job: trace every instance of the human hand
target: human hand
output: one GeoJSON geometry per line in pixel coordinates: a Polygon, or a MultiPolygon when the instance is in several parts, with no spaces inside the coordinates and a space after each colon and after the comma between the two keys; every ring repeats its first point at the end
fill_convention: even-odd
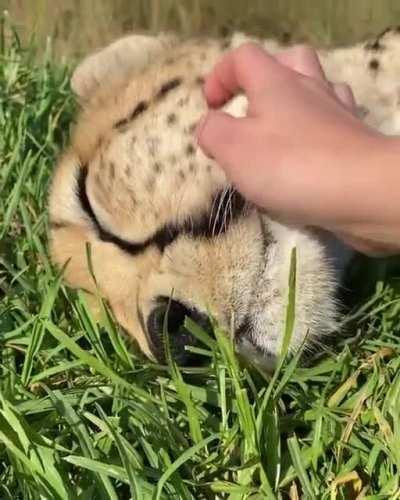
{"type": "Polygon", "coordinates": [[[379,201],[382,193],[373,193],[374,186],[382,181],[371,162],[380,165],[385,155],[388,139],[367,126],[355,116],[355,103],[349,86],[332,84],[326,80],[316,54],[312,49],[302,47],[294,48],[272,57],[256,44],[246,44],[226,55],[216,66],[205,82],[204,93],[211,109],[197,131],[198,142],[205,152],[214,158],[226,171],[233,184],[249,199],[280,220],[297,224],[317,226],[330,230],[359,250],[370,254],[392,252],[398,247],[379,225],[379,201]],[[240,91],[244,91],[249,101],[248,113],[245,118],[234,118],[216,109],[240,91]]]}

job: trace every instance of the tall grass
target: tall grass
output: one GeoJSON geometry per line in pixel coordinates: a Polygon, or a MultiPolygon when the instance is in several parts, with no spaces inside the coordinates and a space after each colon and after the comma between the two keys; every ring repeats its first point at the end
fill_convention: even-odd
{"type": "MultiPolygon", "coordinates": [[[[247,499],[290,499],[400,498],[400,296],[395,282],[381,278],[360,309],[354,311],[350,333],[359,337],[357,343],[338,343],[336,351],[307,367],[299,366],[297,357],[282,362],[272,379],[254,368],[238,361],[228,337],[216,327],[214,340],[189,322],[188,327],[204,342],[199,354],[209,359],[209,365],[200,369],[179,369],[172,363],[165,367],[148,362],[126,341],[105,305],[101,324],[93,322],[82,294],[67,289],[49,262],[47,247],[47,188],[54,162],[67,136],[74,106],[68,85],[69,67],[35,57],[34,49],[21,47],[16,35],[6,40],[4,26],[0,24],[0,493],[2,499],[247,499]]],[[[290,334],[295,306],[295,265],[289,286],[286,340],[290,334]]]]}
{"type": "Polygon", "coordinates": [[[202,32],[216,32],[239,29],[262,35],[270,34],[285,40],[308,40],[314,43],[327,45],[341,43],[351,43],[377,34],[389,25],[400,24],[400,3],[395,0],[254,0],[165,0],[65,0],[61,1],[47,0],[0,0],[0,8],[9,10],[25,40],[34,32],[43,45],[48,35],[55,39],[55,52],[65,54],[81,54],[107,42],[125,32],[144,29],[154,33],[163,30],[174,29],[186,35],[202,32]]]}

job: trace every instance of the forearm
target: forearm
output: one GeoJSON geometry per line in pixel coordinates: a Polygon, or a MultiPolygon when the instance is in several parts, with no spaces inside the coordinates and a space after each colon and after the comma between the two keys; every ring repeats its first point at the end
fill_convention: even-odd
{"type": "Polygon", "coordinates": [[[336,220],[331,223],[328,228],[342,236],[346,241],[359,250],[371,254],[399,253],[400,247],[400,139],[381,136],[366,142],[363,151],[358,151],[358,155],[354,156],[355,150],[349,159],[348,172],[346,178],[347,187],[342,197],[342,202],[336,205],[339,210],[336,214],[336,220]]]}

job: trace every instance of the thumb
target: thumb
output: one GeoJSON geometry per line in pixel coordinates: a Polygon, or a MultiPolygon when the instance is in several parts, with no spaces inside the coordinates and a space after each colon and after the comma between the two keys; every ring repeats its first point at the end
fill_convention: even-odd
{"type": "Polygon", "coordinates": [[[216,160],[222,167],[233,168],[242,163],[246,155],[242,151],[247,149],[247,145],[249,118],[236,118],[222,111],[216,110],[210,110],[200,121],[196,131],[196,136],[198,144],[206,155],[211,158],[216,160]]]}

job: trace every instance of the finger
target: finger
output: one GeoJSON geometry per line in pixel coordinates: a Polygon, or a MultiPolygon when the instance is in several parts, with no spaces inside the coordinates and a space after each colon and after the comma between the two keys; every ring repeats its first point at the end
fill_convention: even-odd
{"type": "Polygon", "coordinates": [[[248,156],[248,140],[251,139],[251,134],[247,133],[250,119],[248,118],[235,118],[224,112],[211,110],[201,121],[196,132],[197,141],[200,146],[206,155],[216,160],[222,166],[227,166],[244,165],[248,156]],[[246,143],[246,148],[242,147],[246,143]]]}
{"type": "Polygon", "coordinates": [[[298,45],[279,53],[275,55],[276,59],[282,64],[295,71],[305,76],[321,81],[325,82],[326,78],[316,51],[310,47],[305,45],[298,45]]]}
{"type": "Polygon", "coordinates": [[[240,91],[244,91],[250,101],[254,94],[263,89],[275,79],[282,78],[282,74],[287,74],[287,68],[284,68],[274,57],[269,54],[260,46],[254,43],[247,43],[232,51],[227,53],[215,67],[207,78],[204,87],[204,91],[208,104],[212,107],[219,107],[221,106],[240,91]]]}
{"type": "Polygon", "coordinates": [[[333,88],[334,92],[338,98],[345,106],[347,108],[353,112],[355,112],[356,108],[356,102],[352,91],[350,86],[344,83],[337,83],[333,84],[333,88]]]}

